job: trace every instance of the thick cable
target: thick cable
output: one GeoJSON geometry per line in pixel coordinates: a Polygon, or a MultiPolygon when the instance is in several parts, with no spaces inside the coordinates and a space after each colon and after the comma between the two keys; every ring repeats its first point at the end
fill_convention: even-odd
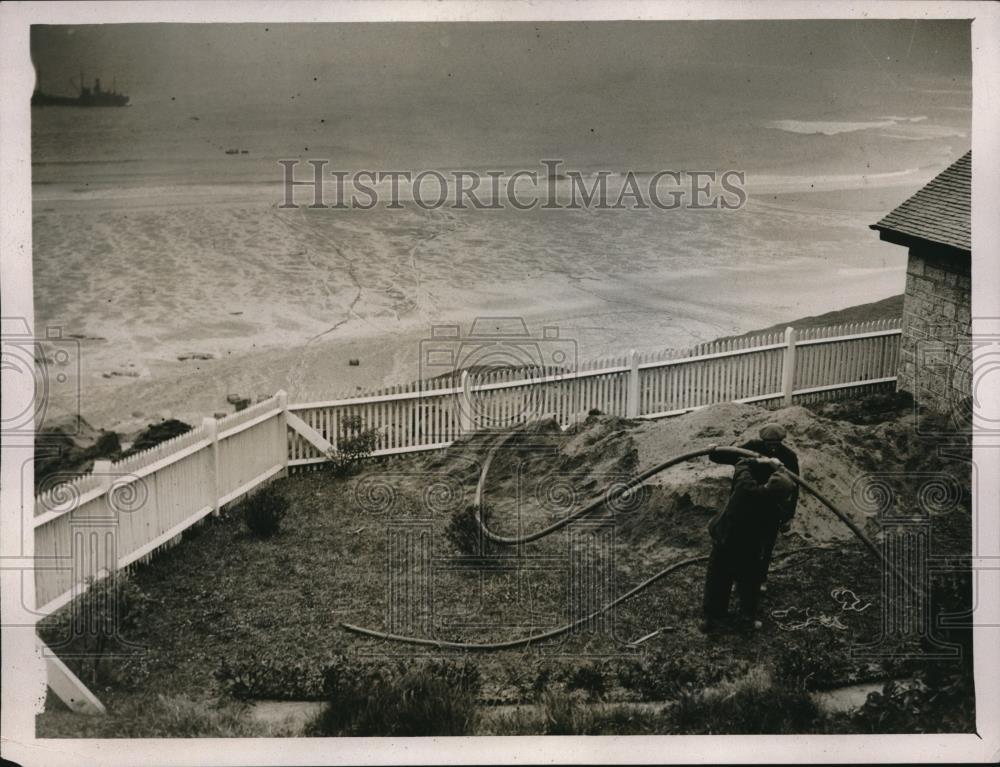
{"type": "MultiPolygon", "coordinates": [[[[593,500],[584,507],[564,517],[558,521],[538,531],[522,536],[502,536],[488,529],[483,519],[483,497],[486,479],[493,460],[499,450],[514,433],[510,433],[495,444],[489,452],[481,470],[474,501],[476,522],[486,539],[501,545],[514,546],[534,541],[547,536],[559,530],[645,483],[647,479],[674,465],[713,452],[713,447],[688,452],[669,459],[646,470],[614,489],[593,500]]],[[[738,448],[725,448],[751,457],[758,454],[738,448]]]]}
{"type": "MultiPolygon", "coordinates": [[[[671,564],[606,605],[588,615],[568,624],[546,632],[518,639],[487,643],[464,642],[408,636],[379,631],[343,622],[341,627],[351,632],[379,639],[403,643],[443,648],[469,650],[490,650],[511,649],[530,645],[537,642],[548,640],[569,632],[581,625],[598,617],[648,588],[667,575],[683,568],[708,560],[709,555],[702,555],[671,564]]],[[[779,553],[780,558],[803,552],[825,548],[822,546],[814,545],[779,553]]]]}
{"type": "MultiPolygon", "coordinates": [[[[644,471],[620,486],[549,526],[524,536],[501,536],[488,529],[482,518],[484,488],[489,469],[499,449],[514,433],[506,435],[491,448],[481,470],[475,496],[476,520],[483,534],[488,540],[501,545],[518,545],[540,539],[555,532],[643,484],[651,477],[676,464],[712,453],[719,453],[751,458],[763,458],[759,453],[736,447],[711,447],[684,453],[666,460],[644,471]]],[[[591,614],[556,629],[519,639],[488,643],[461,642],[401,635],[379,631],[343,622],[341,627],[353,633],[389,641],[442,648],[469,650],[496,650],[522,647],[559,636],[597,617],[644,590],[672,572],[708,559],[707,554],[678,562],[668,566],[610,603],[591,614]]],[[[784,472],[834,513],[871,552],[908,587],[917,594],[922,593],[897,570],[854,522],[811,484],[786,468],[782,468],[784,472]]],[[[785,552],[781,556],[823,547],[812,546],[785,552]]]]}
{"type": "MultiPolygon", "coordinates": [[[[490,530],[483,520],[483,497],[488,471],[498,451],[515,432],[510,432],[491,447],[481,470],[475,497],[475,518],[484,537],[497,544],[512,546],[534,541],[557,531],[643,484],[651,477],[679,463],[710,453],[734,455],[743,458],[765,458],[761,454],[742,448],[729,446],[708,448],[692,451],[670,458],[642,472],[633,478],[589,503],[581,509],[538,531],[522,536],[502,536],[490,530]]],[[[782,471],[794,481],[813,495],[848,527],[851,531],[875,556],[881,564],[891,571],[908,587],[915,593],[921,593],[886,558],[880,548],[876,546],[852,520],[809,482],[782,466],[782,471]]]]}

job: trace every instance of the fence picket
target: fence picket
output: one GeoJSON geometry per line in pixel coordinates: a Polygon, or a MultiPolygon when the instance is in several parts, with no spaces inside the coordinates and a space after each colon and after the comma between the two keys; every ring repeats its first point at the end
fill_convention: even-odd
{"type": "MultiPolygon", "coordinates": [[[[700,404],[705,405],[713,404],[715,394],[709,381],[709,375],[714,372],[719,383],[716,385],[721,385],[722,378],[718,360],[713,360],[707,365],[695,365],[702,370],[702,380],[700,404]]],[[[704,345],[704,354],[708,354],[719,353],[711,350],[721,348],[721,346],[713,343],[704,345]]]]}
{"type": "MultiPolygon", "coordinates": [[[[870,380],[875,377],[873,374],[874,365],[873,364],[875,350],[877,346],[878,338],[871,338],[867,340],[866,347],[865,360],[861,377],[865,380],[870,380]]],[[[865,324],[865,332],[868,333],[874,332],[874,327],[875,323],[870,321],[865,324]]]]}
{"type": "Polygon", "coordinates": [[[747,397],[748,383],[748,375],[750,355],[746,355],[736,358],[737,364],[737,386],[735,394],[735,398],[741,399],[747,397]]]}
{"type": "MultiPolygon", "coordinates": [[[[721,363],[723,358],[711,360],[711,365],[705,366],[706,376],[710,370],[714,372],[716,381],[714,386],[709,385],[706,380],[705,392],[705,396],[702,400],[702,404],[709,405],[715,403],[722,394],[725,386],[725,372],[721,363]]],[[[725,342],[720,342],[707,345],[706,350],[706,354],[717,354],[725,350],[725,342]]]]}
{"type": "MultiPolygon", "coordinates": [[[[723,358],[730,360],[730,364],[723,366],[728,368],[726,392],[722,401],[732,401],[740,398],[740,380],[741,370],[746,358],[743,356],[737,356],[730,358],[723,358]]],[[[741,345],[735,338],[727,343],[727,352],[735,352],[741,350],[741,345]]]]}
{"type": "MultiPolygon", "coordinates": [[[[694,403],[699,406],[705,404],[703,397],[704,389],[704,379],[707,367],[704,365],[692,365],[691,370],[694,376],[694,392],[695,394],[694,403]]],[[[703,344],[698,347],[698,354],[701,355],[705,353],[705,345],[703,344]]]]}
{"type": "MultiPolygon", "coordinates": [[[[218,468],[211,468],[211,429],[205,424],[111,465],[109,475],[137,475],[147,496],[140,509],[119,517],[116,557],[86,558],[85,567],[114,569],[149,559],[157,550],[175,544],[181,531],[215,508],[240,496],[289,466],[303,466],[324,460],[317,449],[293,429],[284,430],[285,414],[275,396],[217,420],[218,468]]],[[[680,412],[712,403],[767,397],[761,404],[781,404],[784,333],[766,333],[746,338],[699,344],[686,350],[668,349],[639,355],[638,415],[645,418],[680,412]]],[[[564,427],[596,407],[611,415],[629,415],[629,357],[619,356],[578,364],[574,371],[554,366],[478,370],[471,378],[473,413],[480,428],[510,427],[528,417],[552,413],[564,427]]],[[[467,407],[456,393],[457,375],[447,379],[413,381],[340,397],[332,401],[289,406],[291,411],[337,449],[346,416],[361,415],[367,428],[379,429],[379,454],[415,451],[450,443],[460,434],[459,406],[467,407]]],[[[899,358],[900,320],[877,320],[806,329],[797,333],[793,387],[797,402],[827,399],[852,390],[873,390],[867,381],[893,379],[899,358]]],[[[43,490],[35,498],[35,535],[37,556],[74,557],[80,536],[72,524],[83,506],[115,516],[103,478],[96,472],[43,490]]],[[[59,608],[78,585],[79,570],[37,569],[35,576],[36,602],[44,612],[59,608]]]]}

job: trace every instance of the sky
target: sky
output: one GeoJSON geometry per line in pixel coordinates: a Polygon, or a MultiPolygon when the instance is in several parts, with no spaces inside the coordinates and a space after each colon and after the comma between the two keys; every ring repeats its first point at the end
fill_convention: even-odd
{"type": "Polygon", "coordinates": [[[33,27],[31,53],[45,89],[65,88],[82,66],[91,76],[118,77],[139,98],[155,98],[165,93],[208,94],[259,90],[266,96],[274,89],[306,86],[315,76],[323,85],[405,98],[407,83],[423,83],[426,89],[442,83],[483,100],[492,97],[498,84],[504,92],[583,86],[590,92],[608,96],[642,78],[709,66],[733,72],[771,67],[871,73],[886,83],[914,75],[968,77],[971,71],[969,21],[844,21],[793,21],[534,23],[278,24],[163,24],[33,27]]]}
{"type": "MultiPolygon", "coordinates": [[[[114,78],[136,107],[161,107],[156,119],[216,116],[218,125],[259,124],[289,140],[272,151],[286,157],[323,143],[363,162],[436,166],[536,163],[541,156],[574,157],[585,165],[629,165],[640,169],[709,162],[774,168],[784,160],[794,165],[815,151],[788,138],[788,146],[773,146],[773,136],[760,131],[770,121],[878,122],[893,116],[929,119],[911,140],[933,139],[968,124],[970,102],[970,23],[966,21],[845,20],[841,21],[702,21],[513,23],[225,24],[203,25],[163,24],[32,27],[31,52],[43,91],[73,94],[71,79],[101,77],[106,88],[114,78]],[[365,151],[377,143],[377,158],[365,151]]],[[[852,168],[863,167],[888,154],[880,144],[858,152],[853,143],[820,148],[830,165],[836,157],[853,155],[852,168]]],[[[883,170],[914,164],[908,147],[883,170]]]]}

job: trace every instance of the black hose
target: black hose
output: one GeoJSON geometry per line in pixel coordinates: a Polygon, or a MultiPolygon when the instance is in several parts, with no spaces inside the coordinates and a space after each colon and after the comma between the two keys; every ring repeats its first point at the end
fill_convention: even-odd
{"type": "MultiPolygon", "coordinates": [[[[591,502],[581,509],[566,516],[549,526],[533,533],[518,537],[510,537],[498,535],[487,528],[482,518],[482,499],[487,475],[493,460],[499,449],[512,434],[508,434],[491,448],[483,465],[475,495],[476,521],[484,536],[489,540],[498,544],[512,546],[534,541],[549,535],[579,519],[641,485],[650,477],[674,465],[712,452],[712,447],[688,452],[674,457],[647,470],[591,502]]],[[[757,454],[737,448],[731,448],[749,456],[756,456],[757,454]]]]}
{"type": "MultiPolygon", "coordinates": [[[[488,529],[482,519],[482,499],[487,473],[498,450],[511,437],[512,433],[500,439],[491,449],[481,470],[475,497],[477,523],[487,540],[503,545],[517,545],[540,539],[566,526],[641,485],[649,478],[676,464],[715,452],[752,458],[762,458],[759,453],[736,447],[711,447],[688,452],[671,458],[646,470],[622,485],[551,525],[528,535],[517,537],[500,536],[488,529]]],[[[707,560],[709,556],[698,556],[670,565],[605,606],[591,614],[574,622],[550,631],[524,638],[492,643],[469,643],[399,635],[366,628],[346,623],[340,624],[345,630],[370,637],[410,644],[466,650],[496,650],[520,647],[559,636],[600,615],[639,593],[670,573],[690,565],[707,560]]],[[[873,544],[854,522],[808,482],[796,474],[784,468],[785,473],[832,511],[873,554],[907,586],[918,595],[923,594],[905,578],[885,557],[881,550],[873,544]]],[[[779,557],[821,547],[812,546],[783,553],[779,557]]]]}
{"type": "MultiPolygon", "coordinates": [[[[385,640],[411,644],[443,648],[469,650],[491,650],[510,649],[526,646],[562,635],[610,610],[646,589],[667,575],[681,569],[707,560],[709,555],[702,555],[671,564],[606,605],[588,615],[573,622],[546,632],[519,639],[488,643],[461,642],[400,635],[370,629],[346,623],[341,624],[342,628],[354,633],[385,640]]],[[[807,551],[825,548],[817,545],[792,550],[778,554],[779,558],[807,551]]]]}
{"type": "Polygon", "coordinates": [[[343,623],[342,627],[352,632],[383,639],[405,643],[468,650],[489,650],[510,649],[529,645],[533,643],[553,638],[568,632],[607,611],[643,590],[671,572],[708,559],[708,556],[699,556],[670,565],[605,606],[587,616],[553,630],[519,639],[490,643],[469,643],[396,635],[343,623]]]}
{"type": "MultiPolygon", "coordinates": [[[[707,448],[688,452],[671,458],[644,471],[632,479],[551,525],[533,533],[518,537],[501,536],[488,529],[482,518],[483,505],[482,498],[488,471],[497,452],[513,434],[513,432],[504,436],[491,448],[483,465],[475,494],[476,520],[484,536],[492,542],[503,545],[517,545],[540,539],[579,519],[641,485],[649,478],[676,464],[710,453],[734,455],[749,458],[763,458],[762,454],[742,448],[728,446],[707,448]]],[[[885,566],[916,594],[922,593],[905,578],[885,557],[883,553],[846,514],[839,509],[809,482],[782,466],[784,473],[813,495],[842,521],[851,531],[875,556],[885,566]]]]}

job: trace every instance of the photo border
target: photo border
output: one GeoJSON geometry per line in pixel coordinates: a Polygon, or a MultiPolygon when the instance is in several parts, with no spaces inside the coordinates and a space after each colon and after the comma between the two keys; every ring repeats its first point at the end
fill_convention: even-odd
{"type": "MultiPolygon", "coordinates": [[[[35,652],[34,631],[20,626],[27,610],[20,603],[21,579],[34,563],[31,527],[21,523],[34,512],[22,506],[21,465],[33,455],[31,441],[4,437],[2,447],[2,529],[26,534],[0,536],[0,575],[3,589],[2,722],[4,757],[25,764],[54,765],[99,762],[103,764],[383,764],[541,762],[559,763],[808,762],[996,761],[1000,756],[1000,631],[979,621],[974,631],[978,735],[749,736],[687,736],[395,738],[134,740],[34,739],[35,712],[44,689],[44,665],[35,652]]],[[[2,300],[4,316],[26,317],[32,327],[30,97],[34,80],[28,49],[29,25],[161,22],[251,22],[530,21],[694,19],[834,19],[939,18],[972,19],[973,175],[973,333],[1000,332],[975,318],[1000,316],[1000,167],[1000,98],[1000,5],[983,2],[774,2],[753,4],[724,2],[354,2],[222,3],[180,2],[132,3],[96,2],[3,4],[0,8],[0,70],[3,74],[3,97],[0,101],[0,251],[3,269],[2,300]]],[[[978,568],[974,597],[978,615],[1000,604],[1000,524],[996,503],[1000,495],[1000,446],[974,434],[974,456],[981,485],[975,489],[973,556],[978,568]]],[[[3,409],[12,408],[25,381],[3,374],[3,409]]]]}

